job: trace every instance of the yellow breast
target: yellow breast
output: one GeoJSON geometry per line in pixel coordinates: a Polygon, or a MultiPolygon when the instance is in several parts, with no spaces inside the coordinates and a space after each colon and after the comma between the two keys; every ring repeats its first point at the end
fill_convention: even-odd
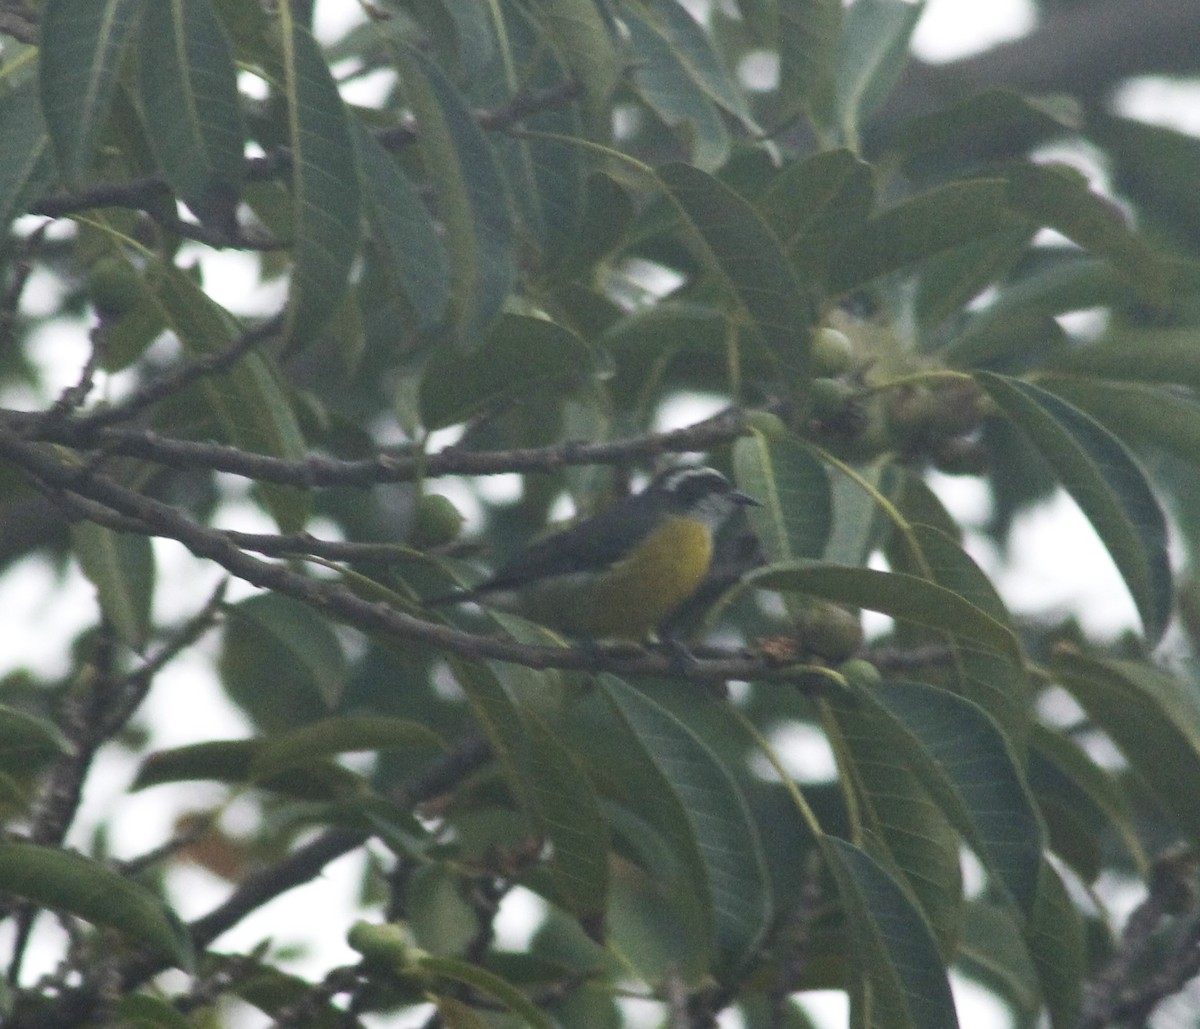
{"type": "Polygon", "coordinates": [[[672,610],[696,591],[707,573],[712,555],[712,534],[706,526],[692,519],[673,517],[668,519],[627,556],[598,578],[583,608],[589,625],[583,631],[596,637],[643,638],[672,610]]]}

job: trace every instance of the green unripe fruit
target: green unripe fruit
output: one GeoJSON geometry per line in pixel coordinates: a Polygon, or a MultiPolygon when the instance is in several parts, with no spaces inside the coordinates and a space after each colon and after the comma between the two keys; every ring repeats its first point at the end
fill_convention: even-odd
{"type": "Polygon", "coordinates": [[[101,317],[116,318],[130,310],[140,299],[144,288],[141,276],[128,262],[113,256],[106,256],[95,262],[88,270],[86,284],[88,298],[101,317]]]}
{"type": "Polygon", "coordinates": [[[781,439],[788,435],[786,424],[776,415],[766,411],[754,410],[747,413],[746,418],[746,424],[767,439],[781,439]]]}
{"type": "Polygon", "coordinates": [[[839,330],[828,327],[822,327],[815,330],[812,335],[811,358],[813,373],[818,376],[834,377],[845,374],[852,369],[854,362],[854,349],[853,344],[847,335],[839,330]]]}
{"type": "Polygon", "coordinates": [[[427,956],[427,952],[417,947],[408,928],[400,923],[371,923],[361,920],[354,923],[347,935],[347,942],[352,949],[361,954],[366,961],[389,968],[399,975],[409,975],[420,972],[420,960],[427,956]]]}
{"type": "Polygon", "coordinates": [[[421,548],[429,548],[443,545],[452,542],[460,535],[464,520],[463,516],[449,499],[439,494],[425,494],[418,499],[409,533],[409,540],[415,546],[421,548]]]}
{"type": "Polygon", "coordinates": [[[863,642],[863,632],[860,615],[839,605],[827,602],[816,601],[797,618],[796,628],[801,644],[805,650],[834,663],[844,661],[859,650],[863,642]]]}
{"type": "Polygon", "coordinates": [[[874,688],[882,682],[882,677],[878,669],[870,662],[861,658],[854,658],[843,663],[838,670],[851,685],[866,689],[874,688]]]}
{"type": "Polygon", "coordinates": [[[858,391],[853,387],[834,378],[814,378],[809,385],[810,410],[813,417],[820,419],[827,419],[844,411],[854,399],[858,391]]]}

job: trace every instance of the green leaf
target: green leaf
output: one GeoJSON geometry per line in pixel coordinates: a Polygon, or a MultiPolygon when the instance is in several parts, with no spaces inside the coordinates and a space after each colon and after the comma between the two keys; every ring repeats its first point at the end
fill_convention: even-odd
{"type": "Polygon", "coordinates": [[[64,180],[77,183],[92,163],[97,138],[106,121],[124,48],[140,10],[141,0],[48,0],[41,10],[39,68],[42,109],[64,180]]]}
{"type": "Polygon", "coordinates": [[[539,712],[532,694],[544,693],[545,676],[528,669],[513,672],[519,679],[506,683],[489,667],[457,660],[450,662],[456,678],[465,691],[473,713],[489,741],[513,793],[536,826],[552,842],[550,869],[555,888],[555,902],[581,919],[586,928],[595,929],[602,914],[607,890],[608,839],[595,796],[573,757],[539,712]],[[522,681],[519,676],[531,676],[534,681],[522,681]]]}
{"type": "Polygon", "coordinates": [[[1088,949],[1083,920],[1071,899],[1058,873],[1048,861],[1043,861],[1037,900],[1032,917],[1025,928],[1025,939],[1036,970],[1053,1029],[1075,1029],[1079,1024],[1083,987],[1089,968],[1088,949]]]}
{"type": "Polygon", "coordinates": [[[55,758],[72,753],[73,748],[71,743],[54,723],[8,706],[0,705],[0,768],[15,774],[27,774],[55,758]]]}
{"type": "Polygon", "coordinates": [[[124,1029],[153,1029],[158,1026],[164,1029],[194,1029],[193,1023],[167,999],[143,994],[131,994],[123,997],[115,1006],[116,1022],[124,1029]]]}
{"type": "Polygon", "coordinates": [[[337,716],[309,724],[267,741],[252,763],[251,774],[256,779],[268,778],[292,766],[307,764],[317,759],[344,753],[384,750],[392,748],[433,747],[445,749],[446,743],[436,732],[421,723],[379,715],[337,716]]]}
{"type": "Polygon", "coordinates": [[[505,979],[479,966],[460,959],[425,955],[416,962],[421,971],[462,983],[477,991],[490,996],[533,1029],[554,1029],[555,1023],[545,1014],[523,993],[505,979]]]}
{"type": "Polygon", "coordinates": [[[775,176],[755,205],[799,268],[825,276],[830,248],[863,223],[871,213],[875,200],[873,169],[847,149],[833,149],[788,164],[775,176]]]}
{"type": "Polygon", "coordinates": [[[1015,754],[996,723],[981,707],[946,691],[922,683],[886,680],[869,690],[856,689],[859,702],[884,709],[903,731],[907,745],[895,750],[895,762],[913,769],[958,830],[978,854],[987,868],[999,878],[1023,912],[1029,913],[1036,897],[1044,834],[1033,798],[1026,787],[1015,754]]]}
{"type": "Polygon", "coordinates": [[[1041,992],[1038,977],[1012,907],[974,900],[968,903],[963,938],[956,958],[971,978],[980,982],[1027,1019],[1026,1024],[1035,1024],[1035,1018],[1041,1007],[1041,992]]]}
{"type": "MultiPolygon", "coordinates": [[[[296,460],[306,453],[305,441],[286,391],[266,359],[258,353],[249,353],[224,375],[205,377],[199,385],[229,443],[246,450],[296,460]]],[[[150,282],[171,328],[191,354],[202,357],[228,348],[236,338],[236,329],[230,314],[210,299],[187,274],[169,265],[150,282]]],[[[265,484],[261,487],[267,505],[283,530],[300,530],[307,519],[308,493],[295,487],[265,484]]]]}
{"type": "Polygon", "coordinates": [[[419,144],[429,177],[437,192],[452,270],[451,310],[460,345],[471,350],[481,343],[487,328],[499,312],[516,279],[512,218],[506,186],[490,143],[477,124],[466,102],[434,64],[414,49],[402,47],[396,51],[406,93],[419,126],[419,144]]]}
{"type": "Polygon", "coordinates": [[[310,342],[328,324],[347,289],[351,267],[358,249],[360,226],[359,177],[354,158],[355,153],[348,115],[318,44],[305,28],[292,20],[290,0],[285,0],[279,8],[283,24],[282,45],[288,107],[288,134],[291,151],[291,178],[294,268],[292,274],[285,334],[294,345],[310,342]]]}
{"type": "Polygon", "coordinates": [[[1089,189],[1087,179],[1077,170],[1066,165],[1030,164],[1009,164],[1005,169],[1009,185],[1009,203],[1017,210],[1043,225],[1053,228],[1091,253],[1107,260],[1150,302],[1165,305],[1169,299],[1171,280],[1167,262],[1128,224],[1115,204],[1089,189]]]}
{"type": "Polygon", "coordinates": [[[1020,226],[1007,205],[1008,185],[1003,178],[980,178],[946,184],[890,207],[844,235],[828,258],[828,283],[833,292],[844,292],[885,274],[902,269],[946,251],[1020,226]]]}
{"type": "Polygon", "coordinates": [[[966,242],[927,259],[921,274],[916,301],[916,313],[929,336],[944,322],[956,318],[969,303],[985,289],[1011,271],[1026,251],[1035,231],[1030,225],[1020,225],[1015,228],[966,242]]]}
{"type": "Polygon", "coordinates": [[[346,680],[346,657],[329,621],[311,607],[281,595],[263,593],[230,607],[219,665],[225,690],[267,732],[285,731],[326,716],[339,699],[346,680]]]}
{"type": "MultiPolygon", "coordinates": [[[[930,928],[906,891],[868,853],[841,839],[826,836],[822,847],[837,886],[846,914],[859,972],[870,981],[872,1011],[860,1013],[860,1024],[885,1026],[889,1029],[957,1029],[958,1025],[946,970],[930,928]]],[[[857,990],[851,996],[862,997],[857,990]]]]}
{"type": "Polygon", "coordinates": [[[602,675],[599,681],[617,714],[638,739],[658,772],[679,801],[687,820],[687,840],[670,840],[684,860],[697,847],[702,869],[690,888],[709,894],[717,975],[736,973],[752,957],[770,922],[772,907],[769,879],[758,834],[746,802],[735,781],[704,742],[672,714],[645,695],[614,676],[602,675]]]}
{"type": "Polygon", "coordinates": [[[142,12],[138,50],[140,104],[154,156],[171,185],[200,221],[230,233],[237,228],[236,211],[244,175],[245,130],[241,118],[235,66],[230,43],[208,0],[154,0],[142,12]]]}
{"type": "Polygon", "coordinates": [[[800,110],[806,112],[809,118],[824,128],[831,128],[835,98],[835,75],[837,71],[838,49],[844,15],[841,0],[783,0],[778,6],[778,21],[780,72],[779,91],[787,111],[800,110]]]}
{"type": "Polygon", "coordinates": [[[1173,598],[1165,519],[1144,475],[1124,445],[1095,420],[1045,390],[1021,381],[982,371],[976,379],[1039,451],[1090,522],[1113,559],[1131,593],[1149,639],[1157,643],[1166,628],[1173,598]]]}
{"type": "Polygon", "coordinates": [[[857,150],[859,135],[867,115],[887,96],[908,59],[908,42],[924,8],[924,3],[908,3],[903,0],[859,0],[845,11],[837,55],[836,90],[836,120],[846,144],[857,150]]]}
{"type": "Polygon", "coordinates": [[[874,610],[911,623],[948,632],[1021,659],[1017,642],[1011,630],[979,607],[950,590],[917,576],[868,569],[810,562],[765,567],[747,577],[747,584],[760,588],[807,593],[837,602],[874,610]]]}
{"type": "Polygon", "coordinates": [[[1200,783],[1200,701],[1180,680],[1149,666],[1130,661],[1108,660],[1064,652],[1057,655],[1053,668],[1060,682],[1081,704],[1098,727],[1110,737],[1186,835],[1193,841],[1200,841],[1200,809],[1195,800],[1200,783]]]}
{"type": "Polygon", "coordinates": [[[1136,868],[1143,870],[1150,866],[1135,829],[1132,807],[1126,787],[1128,778],[1103,767],[1067,732],[1035,724],[1031,740],[1029,782],[1044,813],[1050,838],[1050,847],[1086,882],[1092,882],[1101,871],[1098,854],[1102,836],[1114,832],[1125,847],[1136,868]]]}
{"type": "Polygon", "coordinates": [[[695,20],[684,6],[669,0],[651,0],[650,9],[659,29],[665,37],[692,79],[717,104],[740,121],[749,132],[762,132],[754,119],[743,88],[735,75],[731,73],[716,45],[714,37],[695,20]]]}
{"type": "Polygon", "coordinates": [[[1144,383],[1184,385],[1200,391],[1200,350],[1196,328],[1188,328],[1136,330],[1123,328],[1113,337],[1089,344],[1058,348],[1046,356],[1040,366],[1049,370],[1090,378],[1099,378],[1144,383]]]}
{"type": "Polygon", "coordinates": [[[592,0],[532,0],[531,7],[538,22],[559,48],[572,71],[582,83],[587,107],[593,118],[607,118],[609,102],[621,79],[622,61],[612,33],[599,6],[592,0]]]}
{"type": "Polygon", "coordinates": [[[875,857],[907,886],[944,954],[953,954],[961,927],[963,902],[959,835],[954,828],[945,802],[940,803],[927,784],[939,785],[936,775],[920,775],[930,764],[919,743],[897,727],[894,719],[880,705],[858,703],[859,698],[841,695],[830,698],[825,726],[838,759],[839,770],[848,788],[853,788],[863,836],[875,857]]]}
{"type": "Polygon", "coordinates": [[[100,863],[71,852],[24,843],[0,842],[0,878],[4,892],[53,910],[67,912],[101,927],[115,929],[139,946],[183,969],[190,969],[193,958],[191,942],[186,930],[168,907],[154,894],[100,863]]]}
{"type": "Polygon", "coordinates": [[[790,162],[776,175],[756,202],[759,211],[777,236],[790,248],[797,239],[812,235],[831,238],[837,229],[845,231],[864,221],[870,213],[874,204],[873,168],[848,149],[837,148],[818,153],[804,159],[790,162]]]}
{"type": "Polygon", "coordinates": [[[1029,274],[1001,287],[993,301],[972,316],[960,334],[942,352],[943,359],[954,366],[967,368],[997,366],[1035,354],[1040,357],[1058,350],[1053,344],[1062,339],[1062,331],[1052,320],[1052,316],[1096,306],[1126,306],[1136,300],[1135,294],[1108,263],[1074,250],[1069,255],[1045,265],[1037,265],[1029,274]]]}
{"type": "Polygon", "coordinates": [[[1200,461],[1200,402],[1169,387],[1159,388],[1138,383],[1103,382],[1092,379],[1052,377],[1040,380],[1047,389],[1091,415],[1130,445],[1158,447],[1189,463],[1200,461]]]}
{"type": "Polygon", "coordinates": [[[909,119],[898,129],[893,145],[909,161],[933,151],[948,151],[956,155],[992,152],[998,139],[1012,141],[1012,152],[1023,151],[1049,136],[1080,132],[1083,127],[1082,113],[1073,97],[1045,99],[1029,97],[1007,89],[998,88],[973,92],[949,106],[909,119]]]}
{"type": "MultiPolygon", "coordinates": [[[[593,162],[590,153],[575,142],[586,137],[582,100],[573,99],[531,111],[520,121],[525,133],[506,133],[495,147],[511,190],[516,215],[523,223],[522,243],[540,245],[535,271],[555,281],[571,280],[577,272],[567,257],[582,247],[595,245],[596,238],[586,235],[587,174],[593,162]]],[[[488,104],[503,109],[509,106],[514,95],[558,91],[575,82],[560,47],[547,44],[545,28],[527,4],[499,5],[504,19],[503,31],[497,30],[505,45],[503,87],[488,94],[488,104]]],[[[620,233],[621,219],[616,217],[605,228],[620,233]]],[[[524,258],[532,267],[536,258],[532,254],[524,258]]]]}
{"type": "Polygon", "coordinates": [[[213,781],[240,786],[250,784],[285,796],[308,801],[326,801],[361,794],[365,788],[361,777],[331,761],[311,761],[306,766],[289,768],[278,774],[255,780],[253,768],[268,745],[264,740],[216,740],[152,753],[142,762],[132,786],[133,791],[168,783],[202,781],[213,781]]]}
{"type": "Polygon", "coordinates": [[[690,154],[697,167],[711,172],[722,166],[728,158],[731,147],[731,138],[716,104],[694,79],[682,55],[664,31],[648,17],[639,17],[635,6],[625,11],[624,23],[630,35],[631,54],[635,62],[631,75],[632,87],[669,129],[675,129],[690,148],[690,154]]]}
{"type": "Polygon", "coordinates": [[[53,179],[53,161],[50,155],[50,140],[42,115],[35,83],[28,82],[0,97],[0,137],[6,141],[0,152],[0,231],[6,234],[12,221],[25,211],[27,203],[48,187],[53,179]]]}
{"type": "Polygon", "coordinates": [[[706,263],[719,275],[769,350],[785,367],[802,372],[808,367],[809,330],[816,318],[815,306],[794,275],[777,238],[756,211],[746,201],[716,179],[689,165],[673,162],[658,169],[659,178],[702,243],[706,263]]]}
{"type": "MultiPolygon", "coordinates": [[[[1032,724],[1032,693],[1022,661],[1012,651],[967,644],[963,639],[951,637],[954,654],[955,692],[976,704],[996,721],[1023,767],[1026,741],[1032,724]]],[[[917,524],[910,527],[908,538],[919,550],[920,575],[953,592],[1014,632],[1010,615],[991,581],[956,540],[930,525],[917,524]]],[[[896,571],[911,571],[897,561],[896,571]]]]}
{"type": "Polygon", "coordinates": [[[446,347],[434,351],[423,372],[419,394],[422,421],[428,428],[440,428],[466,420],[469,416],[526,397],[543,397],[549,391],[565,395],[572,384],[585,377],[594,360],[583,341],[567,328],[543,318],[506,314],[495,320],[482,346],[469,353],[446,347]]]}
{"type": "Polygon", "coordinates": [[[749,517],[763,546],[768,562],[779,563],[821,556],[829,537],[832,523],[832,494],[825,468],[807,448],[793,438],[771,439],[754,430],[750,435],[739,438],[734,445],[733,463],[737,485],[762,505],[748,510],[749,517]]]}
{"type": "Polygon", "coordinates": [[[146,643],[150,630],[151,609],[155,580],[155,566],[150,539],[146,536],[118,532],[86,521],[74,523],[71,528],[72,547],[86,576],[97,589],[101,610],[123,642],[139,651],[146,643]]]}
{"type": "Polygon", "coordinates": [[[442,324],[450,298],[450,263],[436,227],[417,190],[390,155],[358,119],[354,119],[352,126],[366,207],[374,241],[386,257],[388,267],[417,316],[419,329],[427,333],[442,324]]]}

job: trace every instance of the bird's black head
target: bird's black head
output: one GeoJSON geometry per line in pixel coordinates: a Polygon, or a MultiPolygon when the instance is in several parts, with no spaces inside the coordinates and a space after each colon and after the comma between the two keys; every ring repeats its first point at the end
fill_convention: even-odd
{"type": "Polygon", "coordinates": [[[660,474],[647,488],[646,493],[656,495],[666,502],[669,510],[678,514],[688,514],[706,521],[715,526],[721,522],[739,505],[758,505],[758,501],[737,489],[724,475],[712,468],[684,466],[671,469],[660,474]]]}

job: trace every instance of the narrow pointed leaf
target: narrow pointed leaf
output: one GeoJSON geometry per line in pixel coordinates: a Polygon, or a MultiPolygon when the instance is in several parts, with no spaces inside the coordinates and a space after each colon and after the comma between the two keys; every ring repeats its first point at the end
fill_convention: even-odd
{"type": "Polygon", "coordinates": [[[79,522],[72,526],[71,534],[74,551],[86,576],[97,589],[101,610],[123,642],[139,651],[148,638],[155,577],[155,566],[149,537],[119,532],[88,522],[79,522]]]}
{"type": "Polygon", "coordinates": [[[91,164],[98,136],[106,120],[126,42],[135,26],[142,0],[48,0],[41,12],[39,71],[42,109],[64,180],[77,182],[91,164]]]}
{"type": "Polygon", "coordinates": [[[727,112],[733,115],[751,132],[761,131],[755,122],[742,85],[726,65],[723,56],[716,47],[714,38],[695,20],[685,7],[670,0],[652,0],[651,9],[659,27],[696,83],[727,112]]]}
{"type": "Polygon", "coordinates": [[[366,207],[373,239],[386,257],[387,267],[394,276],[417,315],[420,329],[430,331],[442,323],[450,300],[450,263],[434,223],[417,190],[388,153],[357,118],[352,124],[366,207]]]}
{"type": "Polygon", "coordinates": [[[689,165],[674,162],[659,169],[658,176],[703,244],[705,256],[758,332],[765,346],[788,368],[802,372],[808,366],[809,330],[816,317],[815,307],[789,265],[780,242],[753,207],[718,180],[689,165]]]}
{"type": "Polygon", "coordinates": [[[1038,450],[1091,523],[1120,572],[1140,614],[1147,637],[1154,643],[1160,639],[1168,622],[1172,600],[1172,579],[1167,553],[1167,522],[1140,468],[1123,444],[1098,422],[1056,396],[1030,384],[982,371],[977,380],[1038,450]]]}
{"type": "Polygon", "coordinates": [[[4,892],[57,911],[64,911],[101,927],[115,929],[138,945],[182,968],[190,967],[192,959],[190,940],[185,929],[167,906],[154,894],[100,863],[71,852],[31,844],[7,842],[0,844],[0,878],[4,892]]]}
{"type": "Polygon", "coordinates": [[[54,723],[11,707],[0,705],[0,768],[11,772],[28,774],[52,758],[72,753],[72,744],[54,723]]]}
{"type": "Polygon", "coordinates": [[[30,82],[10,91],[0,99],[0,138],[6,141],[0,152],[0,232],[6,233],[13,220],[25,211],[27,204],[50,184],[53,178],[53,163],[50,139],[42,114],[35,84],[30,82]]]}
{"type": "Polygon", "coordinates": [[[847,927],[854,942],[860,968],[871,983],[874,1010],[880,1017],[876,1023],[894,1029],[957,1029],[958,1024],[946,970],[930,929],[904,889],[866,852],[843,840],[826,836],[824,850],[846,911],[847,927]]]}
{"type": "Polygon", "coordinates": [[[780,68],[780,93],[787,110],[803,110],[811,120],[825,128],[830,128],[835,98],[835,75],[837,70],[838,42],[842,27],[843,5],[839,0],[786,0],[778,5],[780,68]]]}
{"type": "Polygon", "coordinates": [[[717,974],[735,972],[750,958],[767,928],[771,914],[770,884],[755,826],[740,789],[709,748],[675,716],[643,694],[613,676],[601,676],[601,683],[613,706],[641,742],[647,754],[678,797],[687,816],[691,833],[703,862],[705,884],[711,893],[717,974]]]}
{"type": "Polygon", "coordinates": [[[1055,229],[1089,252],[1108,261],[1150,302],[1164,304],[1168,301],[1171,282],[1170,266],[1124,218],[1119,208],[1111,201],[1090,190],[1087,180],[1077,169],[1063,165],[1026,163],[1010,165],[1007,170],[1011,206],[1039,223],[1055,229]]]}
{"type": "Polygon", "coordinates": [[[828,248],[864,222],[874,207],[875,194],[872,168],[849,150],[839,148],[818,153],[802,161],[791,162],[783,168],[756,202],[756,207],[790,254],[804,267],[826,268],[828,248]]]}
{"type": "Polygon", "coordinates": [[[452,269],[452,314],[461,346],[471,350],[482,342],[487,327],[500,310],[516,278],[513,250],[513,228],[506,186],[490,143],[479,127],[466,102],[435,65],[417,51],[403,46],[397,52],[406,94],[413,107],[420,131],[419,146],[438,197],[452,269]]]}
{"type": "Polygon", "coordinates": [[[978,706],[951,693],[922,683],[888,680],[869,691],[857,690],[860,702],[881,706],[908,737],[907,756],[897,751],[896,760],[914,769],[943,809],[992,872],[996,874],[1023,911],[1031,911],[1036,894],[1044,835],[1033,798],[1025,785],[1012,750],[994,721],[978,706]]]}
{"type": "Polygon", "coordinates": [[[829,259],[828,280],[831,290],[843,292],[885,274],[903,269],[953,248],[988,238],[999,232],[1020,228],[1020,222],[1007,207],[1008,185],[1003,178],[982,178],[946,184],[890,207],[871,218],[836,243],[829,259]]]}
{"type": "Polygon", "coordinates": [[[251,772],[255,778],[268,777],[291,766],[306,764],[316,759],[347,753],[412,747],[445,749],[445,742],[432,730],[421,723],[378,715],[338,716],[309,724],[266,742],[253,761],[251,772]]]}
{"type": "Polygon", "coordinates": [[[1200,706],[1193,692],[1174,677],[1149,666],[1130,661],[1096,659],[1080,654],[1060,653],[1054,667],[1062,683],[1082,705],[1096,725],[1112,739],[1190,840],[1200,841],[1200,811],[1194,801],[1200,786],[1200,706]]]}
{"type": "MultiPolygon", "coordinates": [[[[1023,766],[1026,741],[1032,724],[1032,691],[1021,659],[1014,652],[969,643],[960,637],[951,637],[957,683],[952,687],[955,692],[981,707],[997,723],[1023,766]]],[[[928,524],[916,524],[911,527],[909,538],[919,549],[923,577],[952,591],[1015,633],[1010,615],[991,581],[956,540],[928,524]]]]}
{"type": "Polygon", "coordinates": [[[291,154],[291,176],[294,267],[289,300],[286,334],[295,345],[314,339],[332,318],[348,286],[351,267],[358,249],[360,226],[360,190],[348,115],[318,44],[305,28],[292,20],[289,0],[280,5],[284,31],[282,36],[291,154]]]}
{"type": "Polygon", "coordinates": [[[532,1029],[553,1029],[555,1023],[534,1004],[530,999],[507,980],[475,964],[455,958],[427,955],[418,960],[418,967],[424,972],[465,984],[474,990],[490,996],[532,1029]]]}
{"type": "Polygon", "coordinates": [[[1042,380],[1046,388],[1086,412],[1131,446],[1160,448],[1186,462],[1194,463],[1200,460],[1200,402],[1172,387],[1161,388],[1138,383],[1099,381],[1092,378],[1056,378],[1042,380]]]}
{"type": "Polygon", "coordinates": [[[1033,1025],[1042,1002],[1039,980],[1019,925],[1019,915],[1010,907],[980,899],[971,901],[968,905],[963,938],[956,959],[970,976],[991,990],[1033,1025]]]}
{"type": "Polygon", "coordinates": [[[619,83],[621,72],[621,56],[599,5],[592,0],[533,0],[532,7],[543,28],[557,44],[569,66],[582,83],[589,110],[594,117],[606,110],[610,98],[619,83]]]}
{"type": "MultiPolygon", "coordinates": [[[[602,915],[607,889],[608,835],[593,791],[570,753],[530,703],[520,696],[521,685],[507,687],[490,667],[459,661],[451,663],[476,718],[489,741],[512,792],[537,827],[551,843],[550,869],[555,887],[554,901],[593,929],[602,915]]],[[[520,670],[517,675],[539,676],[531,670],[520,670]]]]}
{"type": "Polygon", "coordinates": [[[236,229],[236,210],[244,174],[245,132],[241,117],[233,52],[209,0],[156,0],[146,6],[141,19],[139,43],[139,97],[149,140],[158,162],[175,191],[201,221],[227,231],[236,229]]]}
{"type": "Polygon", "coordinates": [[[1048,1010],[1052,1029],[1077,1029],[1082,1002],[1082,990],[1089,968],[1088,945],[1083,921],[1058,873],[1049,861],[1043,861],[1038,896],[1033,915],[1025,929],[1025,939],[1039,979],[1043,1000],[1048,1010]]]}
{"type": "Polygon", "coordinates": [[[697,167],[713,172],[728,160],[732,142],[721,114],[713,101],[694,79],[681,54],[662,30],[650,17],[641,17],[633,7],[627,12],[625,24],[630,35],[630,48],[635,64],[630,78],[633,88],[667,126],[677,130],[677,135],[690,145],[690,153],[697,167]]]}
{"type": "Polygon", "coordinates": [[[1197,345],[1196,328],[1140,330],[1123,329],[1112,338],[1086,345],[1059,348],[1044,357],[1044,368],[1092,378],[1187,386],[1194,390],[1200,390],[1200,349],[1197,345]]]}
{"type": "Polygon", "coordinates": [[[331,624],[311,607],[280,594],[260,593],[229,608],[219,665],[225,690],[265,731],[280,733],[326,716],[339,700],[347,678],[347,661],[342,646],[331,624]]]}
{"type": "Polygon", "coordinates": [[[847,144],[855,147],[865,118],[888,94],[908,59],[909,40],[924,7],[923,3],[908,3],[903,0],[859,0],[845,12],[839,48],[836,81],[837,122],[847,144]]]}
{"type": "Polygon", "coordinates": [[[482,346],[469,353],[447,347],[433,353],[427,365],[420,385],[419,398],[422,421],[429,428],[439,428],[460,422],[477,413],[547,393],[567,395],[573,383],[584,380],[593,360],[587,346],[574,332],[548,319],[506,313],[494,322],[482,346]]]}
{"type": "MultiPolygon", "coordinates": [[[[226,441],[251,451],[298,460],[306,451],[303,435],[284,387],[264,357],[251,352],[224,375],[206,377],[200,386],[215,418],[225,434],[226,441]]],[[[230,314],[210,299],[190,277],[172,266],[154,280],[157,298],[169,324],[189,352],[200,357],[229,347],[236,337],[236,328],[230,314]]],[[[294,487],[265,484],[261,487],[267,504],[282,529],[299,530],[307,519],[307,493],[294,487]]]]}
{"type": "Polygon", "coordinates": [[[963,904],[960,839],[945,808],[927,784],[939,785],[935,775],[927,774],[929,762],[919,743],[898,728],[890,713],[875,703],[860,704],[858,697],[840,696],[830,699],[825,724],[836,753],[841,774],[855,793],[863,837],[871,848],[873,856],[907,887],[944,954],[953,954],[961,928],[963,904]]]}
{"type": "Polygon", "coordinates": [[[315,760],[300,768],[290,767],[275,775],[255,779],[253,768],[268,744],[258,739],[216,740],[152,753],[142,762],[131,788],[137,791],[168,783],[210,781],[240,786],[251,785],[289,797],[309,801],[327,801],[363,793],[365,785],[360,776],[328,760],[315,760]]]}
{"type": "Polygon", "coordinates": [[[735,475],[739,488],[759,502],[761,506],[749,509],[748,514],[770,562],[779,563],[821,556],[829,537],[832,520],[832,495],[825,468],[806,447],[790,437],[769,439],[757,430],[735,442],[733,458],[735,475]]]}
{"type": "Polygon", "coordinates": [[[807,593],[838,602],[877,611],[908,622],[948,632],[1020,658],[1017,642],[1010,629],[970,602],[951,590],[913,575],[834,565],[804,562],[765,568],[749,576],[747,582],[755,587],[807,593]]]}

